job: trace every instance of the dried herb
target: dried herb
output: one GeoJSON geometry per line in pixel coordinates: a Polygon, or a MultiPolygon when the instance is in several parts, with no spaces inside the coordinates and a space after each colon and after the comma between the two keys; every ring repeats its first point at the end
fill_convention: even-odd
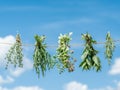
{"type": "Polygon", "coordinates": [[[54,61],[51,56],[46,50],[46,44],[44,43],[45,39],[45,36],[41,36],[35,35],[35,37],[34,37],[36,41],[34,53],[33,57],[34,63],[34,65],[33,65],[35,69],[37,74],[38,74],[38,78],[40,76],[40,72],[42,73],[42,77],[43,75],[44,77],[46,70],[51,70],[49,69],[53,68],[54,64],[54,61]]]}
{"type": "Polygon", "coordinates": [[[18,64],[18,67],[23,67],[23,62],[22,64],[23,58],[22,49],[22,45],[21,41],[20,36],[18,33],[16,36],[16,41],[12,47],[11,45],[11,47],[6,55],[6,58],[5,59],[7,60],[6,69],[7,69],[9,64],[13,64],[15,68],[18,64]]]}
{"type": "Polygon", "coordinates": [[[81,58],[82,60],[81,65],[80,63],[79,67],[82,67],[83,70],[90,70],[91,68],[95,68],[97,72],[98,71],[101,70],[101,64],[98,56],[97,55],[98,51],[94,49],[93,44],[96,44],[96,41],[92,39],[91,35],[87,33],[88,34],[82,34],[82,38],[85,42],[84,46],[84,50],[83,50],[81,58]]]}
{"type": "Polygon", "coordinates": [[[58,36],[59,41],[58,42],[58,46],[57,51],[56,49],[57,55],[55,57],[58,61],[57,62],[57,66],[59,70],[60,74],[61,73],[66,69],[68,69],[69,73],[70,72],[74,71],[74,63],[75,59],[72,57],[73,51],[74,50],[70,50],[70,42],[72,38],[71,37],[72,33],[68,33],[70,34],[63,34],[65,35],[60,34],[59,38],[58,36]]]}
{"type": "Polygon", "coordinates": [[[115,48],[115,45],[113,39],[112,40],[111,36],[109,31],[106,36],[105,49],[106,49],[105,52],[105,56],[107,60],[108,58],[108,62],[110,65],[112,57],[113,56],[113,52],[115,48]]]}

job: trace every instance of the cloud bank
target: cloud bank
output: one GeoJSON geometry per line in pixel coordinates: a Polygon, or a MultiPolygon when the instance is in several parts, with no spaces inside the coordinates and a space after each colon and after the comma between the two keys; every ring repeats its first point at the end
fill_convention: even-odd
{"type": "Polygon", "coordinates": [[[37,86],[28,86],[30,87],[22,86],[17,86],[19,87],[11,88],[12,89],[0,87],[0,90],[45,90],[37,86]]]}
{"type": "Polygon", "coordinates": [[[116,58],[118,59],[115,59],[115,62],[109,72],[110,75],[116,75],[120,74],[120,58],[116,58]]]}
{"type": "Polygon", "coordinates": [[[65,89],[63,90],[88,90],[88,86],[84,84],[74,81],[70,82],[69,83],[65,85],[65,89]]]}

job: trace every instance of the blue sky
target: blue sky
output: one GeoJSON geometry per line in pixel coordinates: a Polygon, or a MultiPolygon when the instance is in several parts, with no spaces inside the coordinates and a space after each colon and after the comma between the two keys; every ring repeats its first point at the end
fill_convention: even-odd
{"type": "MultiPolygon", "coordinates": [[[[34,37],[35,34],[43,35],[47,35],[46,43],[50,45],[57,45],[58,37],[60,33],[66,33],[73,32],[72,39],[71,43],[76,44],[81,44],[81,34],[88,32],[92,35],[94,39],[100,42],[105,40],[105,36],[108,31],[110,31],[112,36],[115,40],[120,38],[120,31],[119,33],[120,25],[120,1],[118,0],[73,0],[36,0],[0,0],[0,42],[14,42],[16,33],[18,32],[21,34],[22,42],[25,43],[35,44],[34,37]]],[[[120,48],[120,44],[118,43],[113,57],[111,66],[108,65],[107,61],[104,57],[104,45],[100,45],[95,47],[100,51],[99,56],[101,60],[102,66],[102,71],[97,73],[93,70],[89,71],[83,71],[78,66],[81,61],[80,56],[83,49],[82,47],[73,47],[74,51],[75,51],[74,56],[77,60],[77,62],[75,65],[75,71],[72,73],[65,72],[60,75],[56,69],[51,70],[46,72],[46,76],[38,79],[37,75],[33,69],[32,66],[33,59],[32,58],[34,47],[23,47],[25,56],[24,61],[24,69],[17,69],[13,70],[11,67],[9,70],[4,70],[2,63],[4,59],[4,53],[6,53],[10,46],[3,46],[5,45],[0,46],[1,51],[0,59],[1,57],[0,76],[0,90],[33,90],[31,89],[38,90],[120,90],[120,53],[119,55],[120,48]]],[[[48,50],[51,54],[55,54],[55,48],[48,48],[48,50]]]]}

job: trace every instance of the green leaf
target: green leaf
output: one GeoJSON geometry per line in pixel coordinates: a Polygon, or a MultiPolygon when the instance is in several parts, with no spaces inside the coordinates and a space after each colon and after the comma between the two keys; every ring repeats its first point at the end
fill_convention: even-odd
{"type": "Polygon", "coordinates": [[[99,66],[100,66],[100,62],[98,57],[97,56],[93,56],[93,60],[96,65],[99,66]]]}
{"type": "Polygon", "coordinates": [[[89,64],[87,65],[91,67],[92,66],[91,62],[87,59],[86,58],[86,63],[89,64]]]}
{"type": "Polygon", "coordinates": [[[81,58],[83,61],[86,57],[87,59],[88,54],[89,54],[88,50],[84,50],[83,54],[82,54],[81,58]]]}

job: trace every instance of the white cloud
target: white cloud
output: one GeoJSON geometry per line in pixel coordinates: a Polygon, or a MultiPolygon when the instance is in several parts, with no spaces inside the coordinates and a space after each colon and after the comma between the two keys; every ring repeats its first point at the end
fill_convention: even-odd
{"type": "Polygon", "coordinates": [[[102,88],[90,89],[91,90],[120,90],[120,81],[117,81],[116,79],[115,83],[115,87],[109,86],[104,87],[102,88]]]}
{"type": "Polygon", "coordinates": [[[31,87],[23,86],[18,86],[20,87],[16,87],[11,89],[8,88],[0,87],[0,90],[45,90],[37,86],[29,86],[31,87]]]}
{"type": "Polygon", "coordinates": [[[115,89],[109,86],[107,86],[107,87],[94,89],[89,89],[92,90],[115,90],[115,89]]]}
{"type": "Polygon", "coordinates": [[[118,82],[117,85],[117,89],[115,90],[120,90],[120,82],[118,82]]]}
{"type": "MultiPolygon", "coordinates": [[[[10,83],[14,82],[14,79],[9,76],[6,77],[6,79],[4,78],[0,75],[0,85],[10,83]]],[[[1,89],[0,88],[0,90],[1,90],[1,89]]]]}
{"type": "MultiPolygon", "coordinates": [[[[5,67],[6,62],[5,57],[6,53],[7,53],[11,46],[12,45],[7,45],[10,43],[14,43],[15,41],[15,37],[11,35],[1,38],[3,37],[0,37],[0,63],[1,64],[0,67],[5,67]]],[[[32,67],[32,63],[28,58],[24,57],[23,62],[24,65],[23,68],[14,68],[16,69],[9,68],[10,72],[11,75],[17,77],[19,76],[27,70],[28,70],[32,69],[33,65],[32,67]]]]}
{"type": "Polygon", "coordinates": [[[84,84],[79,83],[75,81],[73,81],[65,85],[65,90],[88,90],[88,86],[84,84]]]}
{"type": "Polygon", "coordinates": [[[116,79],[115,83],[115,87],[109,86],[98,88],[94,88],[92,89],[88,88],[88,85],[80,83],[75,81],[69,82],[69,83],[65,85],[64,90],[120,90],[120,81],[117,81],[116,79]]]}
{"type": "Polygon", "coordinates": [[[6,88],[4,88],[0,86],[0,90],[9,90],[6,88]]]}
{"type": "Polygon", "coordinates": [[[0,37],[0,63],[1,65],[0,66],[4,66],[5,62],[6,62],[4,58],[5,58],[5,55],[8,51],[11,46],[12,45],[8,45],[8,43],[14,43],[15,41],[15,37],[14,37],[11,35],[5,37],[4,38],[0,37]]]}
{"type": "MultiPolygon", "coordinates": [[[[14,43],[15,41],[15,37],[11,35],[9,35],[5,37],[0,37],[0,67],[5,67],[6,62],[5,58],[4,60],[6,54],[11,46],[12,45],[7,45],[10,43],[14,43]]],[[[0,85],[6,84],[14,82],[14,79],[12,77],[8,76],[5,77],[7,78],[5,78],[0,75],[0,85]]],[[[0,86],[0,90],[7,90],[5,89],[1,89],[1,88],[0,86]]]]}
{"type": "Polygon", "coordinates": [[[120,74],[120,58],[117,58],[115,61],[115,62],[112,67],[110,71],[109,72],[110,75],[115,75],[120,74]]]}
{"type": "Polygon", "coordinates": [[[19,86],[21,87],[17,87],[11,90],[43,90],[43,89],[37,86],[26,87],[24,86],[19,86]]]}
{"type": "Polygon", "coordinates": [[[10,69],[10,74],[15,77],[17,77],[21,75],[25,70],[22,68],[16,68],[14,69],[10,69]]]}
{"type": "MultiPolygon", "coordinates": [[[[15,80],[15,79],[11,77],[17,77],[24,73],[24,72],[33,68],[33,65],[31,61],[26,57],[24,57],[23,60],[23,64],[24,64],[23,68],[14,68],[10,67],[7,72],[8,73],[7,76],[5,74],[4,78],[1,74],[0,77],[0,90],[43,90],[43,89],[37,86],[33,86],[29,87],[22,86],[16,87],[11,89],[2,87],[2,85],[10,84],[14,82],[15,80]]],[[[7,36],[3,38],[0,37],[0,67],[5,67],[6,62],[5,57],[6,53],[7,53],[11,46],[12,45],[8,45],[10,42],[10,44],[15,42],[15,37],[14,37],[10,35],[8,36],[7,36]]]]}
{"type": "Polygon", "coordinates": [[[23,68],[19,68],[19,67],[14,69],[10,69],[10,74],[15,77],[18,77],[19,76],[26,71],[32,69],[33,68],[33,64],[32,63],[28,58],[24,58],[23,61],[23,68]]]}

